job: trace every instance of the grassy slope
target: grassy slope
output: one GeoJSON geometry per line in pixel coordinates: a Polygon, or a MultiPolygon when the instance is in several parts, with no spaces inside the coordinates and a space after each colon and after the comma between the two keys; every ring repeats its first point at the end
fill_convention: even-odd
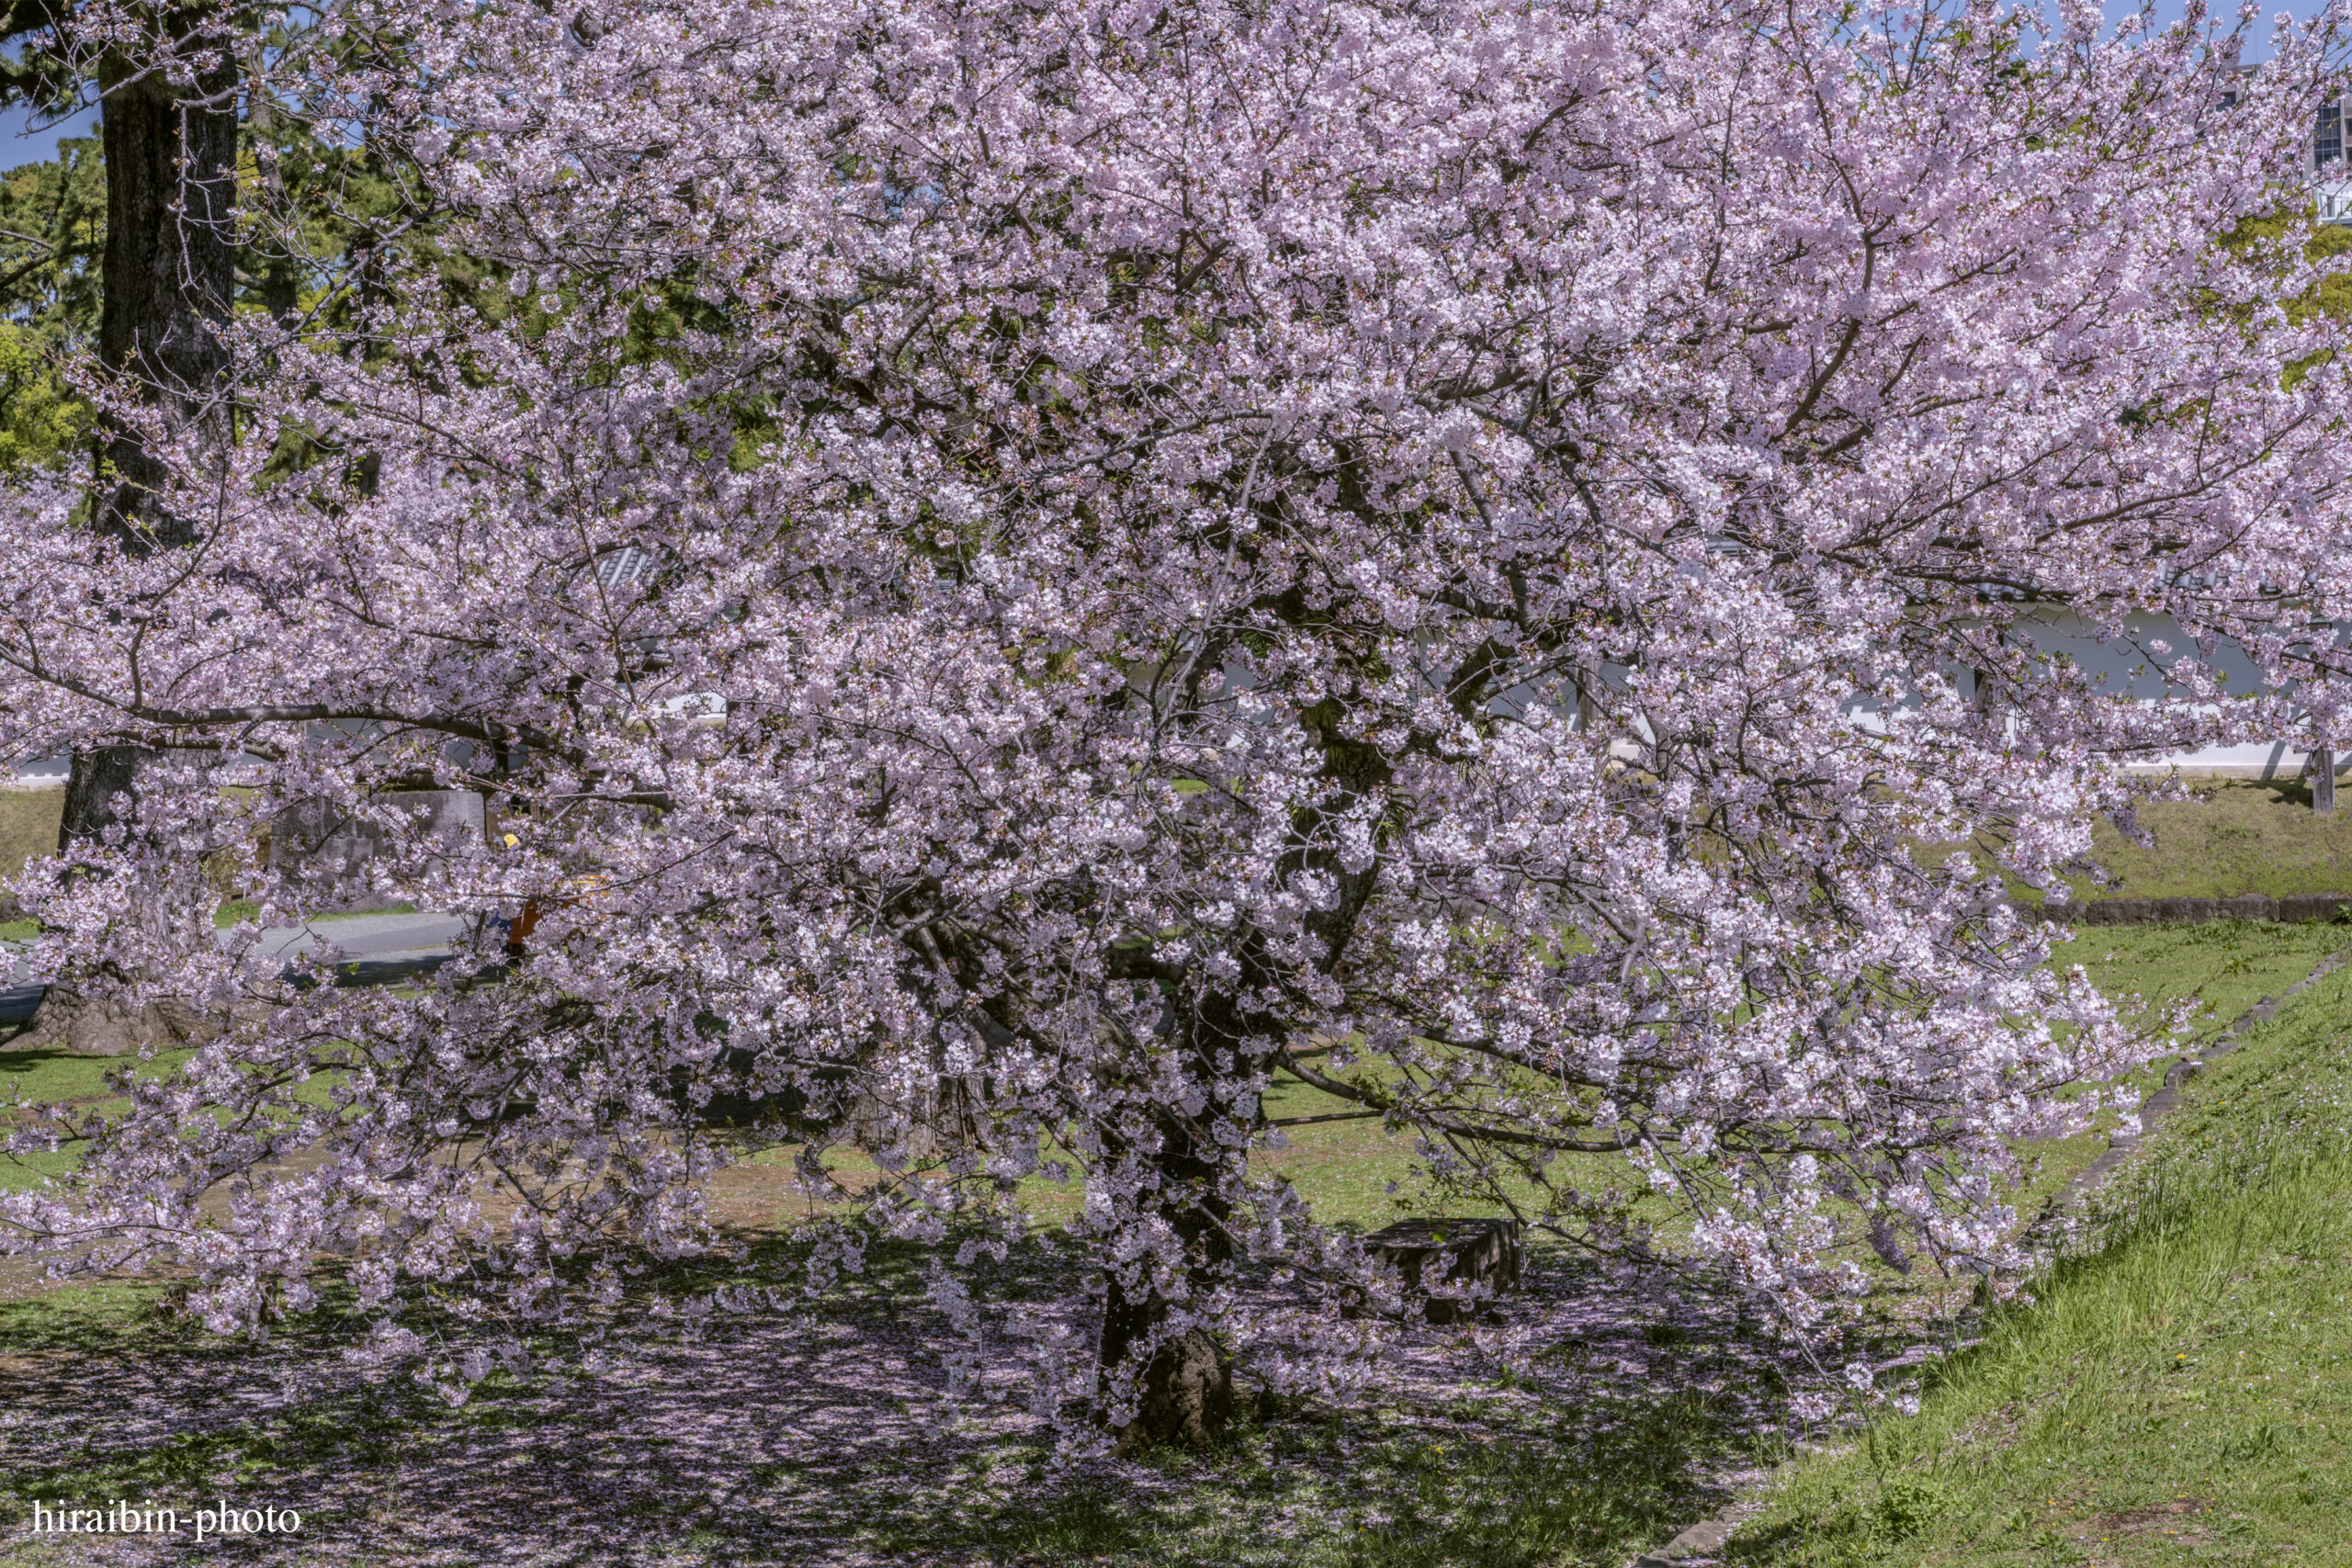
{"type": "Polygon", "coordinates": [[[2063,1264],[2039,1285],[2039,1302],[1994,1325],[1984,1343],[1949,1366],[1918,1417],[1881,1422],[1852,1451],[1801,1468],[1738,1540],[1735,1561],[1771,1565],[2159,1563],[2214,1561],[2352,1562],[2352,1055],[2343,1026],[2352,1009],[2352,969],[2334,976],[2195,1084],[2190,1105],[2158,1132],[2100,1203],[2106,1248],[2063,1264]]]}
{"type": "MultiPolygon", "coordinates": [[[[0,788],[0,877],[14,876],[32,856],[53,852],[62,804],[62,790],[33,790],[0,788]]],[[[17,908],[13,896],[0,892],[0,940],[20,940],[37,933],[31,923],[16,919],[17,908]]]]}
{"type": "MultiPolygon", "coordinates": [[[[2314,923],[2290,925],[2220,921],[2198,925],[2110,928],[2091,931],[2053,955],[2060,965],[2082,964],[2112,996],[2139,998],[2138,1015],[2153,1025],[2175,1001],[2192,1003],[2188,1043],[2211,1038],[2256,1002],[2300,980],[2324,956],[2352,942],[2352,928],[2314,923]]],[[[1386,1133],[1376,1120],[1303,1125],[1289,1130],[1290,1150],[1253,1157],[1253,1170],[1281,1171],[1291,1176],[1320,1217],[1369,1229],[1407,1214],[1433,1213],[1417,1178],[1410,1137],[1386,1133]]],[[[2027,1211],[2106,1146],[2103,1134],[2045,1145],[2037,1152],[2041,1170],[2023,1194],[2027,1211]]],[[[1327,1114],[1354,1108],[1302,1084],[1285,1084],[1268,1096],[1268,1113],[1278,1118],[1327,1114]]],[[[1627,1167],[1595,1157],[1574,1163],[1589,1168],[1579,1179],[1599,1185],[1626,1179],[1627,1167]]],[[[2141,1076],[2140,1088],[2150,1090],[2161,1077],[2161,1066],[2141,1076]]],[[[1444,1212],[1465,1212],[1455,1199],[1444,1212]]]]}
{"type": "Polygon", "coordinates": [[[2120,884],[2100,889],[2079,878],[2075,891],[2082,897],[2230,897],[2255,892],[2274,895],[2352,891],[2352,811],[2324,819],[2311,813],[2309,787],[2299,784],[2230,783],[2198,786],[2191,800],[2154,802],[2142,809],[2139,822],[2155,837],[2153,848],[2133,844],[2102,820],[2094,827],[2094,855],[2120,884]]]}
{"type": "MultiPolygon", "coordinates": [[[[2215,1036],[2256,1002],[2278,995],[2311,971],[2324,956],[2352,943],[2352,927],[2317,923],[2292,925],[2219,921],[2200,924],[2086,929],[2079,939],[2056,950],[2052,961],[2062,965],[2082,964],[2101,987],[2119,999],[2139,998],[2138,1019],[2152,1027],[2177,1001],[2192,1004],[2183,1050],[2215,1036]]],[[[2043,1145],[2032,1152],[2033,1173],[2012,1201],[2022,1213],[2035,1213],[2045,1198],[2105,1149],[2108,1138],[2103,1131],[2043,1145]]],[[[2144,1094],[2156,1088],[2169,1056],[2131,1080],[2144,1094]]]]}

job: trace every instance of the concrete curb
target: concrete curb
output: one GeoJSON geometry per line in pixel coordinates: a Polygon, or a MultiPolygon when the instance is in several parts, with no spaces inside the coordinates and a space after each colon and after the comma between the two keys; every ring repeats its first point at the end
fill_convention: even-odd
{"type": "MultiPolygon", "coordinates": [[[[2051,919],[2089,926],[2241,919],[2290,922],[2336,919],[2352,911],[2352,894],[2323,893],[2280,897],[2251,895],[2227,898],[2107,898],[2080,903],[2052,902],[2042,905],[2039,913],[2051,919]]],[[[2027,906],[2019,906],[2020,913],[2033,913],[2027,906]]]]}
{"type": "MultiPolygon", "coordinates": [[[[2155,1125],[2180,1107],[2184,1083],[2211,1059],[2236,1050],[2246,1029],[2273,1018],[2283,1002],[2302,993],[2352,959],[2352,946],[2324,957],[2308,975],[2275,998],[2265,998],[2233,1021],[2223,1033],[2196,1055],[2179,1058],[2167,1068],[2162,1088],[2142,1103],[2142,1133],[2112,1135],[2108,1148],[2091,1164],[2053,1194],[2024,1235],[2030,1241],[2051,1238],[2081,1200],[2099,1188],[2155,1125]]],[[[1732,1516],[1740,1506],[1736,1500],[1716,1514],[1686,1528],[1663,1546],[1633,1557],[1628,1568],[1684,1568],[1690,1559],[1709,1557],[1726,1543],[1741,1521],[1732,1516]]],[[[2242,900],[2115,900],[2143,904],[2235,904],[2242,900]]],[[[2231,914],[2188,917],[2164,916],[2160,919],[2269,918],[2231,914]]],[[[2352,896],[2322,896],[2352,905],[2352,896]]],[[[1777,1480],[1792,1467],[1784,1463],[1773,1472],[1777,1480]]],[[[2089,923],[2125,923],[2093,919],[2089,923]]],[[[2268,900],[2282,905],[2296,900],[2268,900]]]]}

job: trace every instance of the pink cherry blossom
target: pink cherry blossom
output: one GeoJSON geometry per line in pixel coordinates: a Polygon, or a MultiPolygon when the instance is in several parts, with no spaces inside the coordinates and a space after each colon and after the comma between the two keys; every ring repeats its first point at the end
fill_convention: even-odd
{"type": "Polygon", "coordinates": [[[474,299],[394,244],[362,345],[239,318],[239,441],[173,449],[195,547],[129,558],[77,525],[70,484],[12,480],[0,521],[0,755],[119,741],[160,749],[130,829],[21,878],[43,969],[90,993],[181,998],[227,1024],[118,1115],[85,1118],[79,1175],[0,1201],[0,1243],[89,1266],[173,1262],[198,1271],[209,1322],[237,1327],[338,1258],[388,1319],[424,1283],[469,1290],[487,1320],[541,1321],[610,1283],[596,1259],[710,1249],[700,1185],[752,1148],[854,1133],[884,1174],[802,1288],[856,1271],[873,1229],[947,1242],[933,1299],[961,1325],[975,1258],[1019,1243],[1022,1179],[1081,1181],[1078,1230],[1136,1332],[1101,1348],[1126,1366],[1204,1326],[1298,1381],[1363,1352],[1339,1292],[1396,1290],[1249,1154],[1277,1139],[1263,1097],[1298,1078],[1409,1132],[1442,1190],[1593,1248],[1695,1247],[1805,1330],[1849,1310],[1862,1247],[1944,1266],[2008,1265],[2018,1145],[2088,1126],[2107,1084],[2156,1052],[2080,974],[2044,966],[2059,931],[2008,898],[2080,870],[2094,813],[2129,809],[2124,759],[2255,734],[2346,733],[2344,325],[2290,305],[2322,276],[2303,239],[2224,243],[2245,220],[2293,208],[2335,33],[2285,30],[2259,77],[2240,79],[2231,23],[2102,36],[2096,8],[1818,4],[614,0],[591,7],[342,0],[248,74],[332,137],[370,138],[458,251],[494,265],[474,299]],[[493,925],[409,989],[300,985],[254,960],[256,926],[214,942],[204,858],[236,855],[264,925],[368,893],[486,919],[537,906],[527,958],[492,985],[493,925]],[[2184,630],[2165,703],[2128,700],[2035,644],[2033,615],[2057,607],[2099,637],[2161,611],[2184,630]],[[253,858],[256,831],[316,799],[375,825],[385,852],[345,873],[253,858]],[[486,793],[498,829],[479,845],[419,831],[391,792],[424,781],[486,793]],[[2233,693],[2210,670],[2221,641],[2244,647],[2279,696],[2233,693]],[[1247,1269],[1294,1270],[1293,1305],[1238,1290],[1247,1269]]]}

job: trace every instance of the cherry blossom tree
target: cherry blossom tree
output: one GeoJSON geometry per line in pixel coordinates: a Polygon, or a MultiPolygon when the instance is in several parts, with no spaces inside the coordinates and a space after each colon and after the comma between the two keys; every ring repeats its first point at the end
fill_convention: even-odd
{"type": "Polygon", "coordinates": [[[2222,691],[2205,662],[2228,637],[2328,723],[2342,658],[2305,623],[2346,615],[2341,324],[2275,304],[2313,286],[2305,219],[2233,245],[2245,220],[2291,210],[2334,32],[2285,32],[2259,77],[2233,73],[2238,34],[2198,13],[2169,31],[1986,6],[851,0],[615,0],[586,10],[348,0],[311,24],[400,39],[400,49],[254,56],[315,118],[390,140],[505,292],[458,302],[430,265],[387,262],[364,355],[238,319],[239,440],[174,444],[185,550],[124,550],[92,534],[69,492],[18,485],[0,523],[0,750],[101,740],[168,753],[124,822],[19,880],[49,974],[192,999],[220,1031],[115,1115],[19,1134],[89,1137],[79,1176],[0,1202],[12,1247],[195,1269],[216,1327],[307,1304],[332,1258],[390,1323],[419,1283],[461,1284],[514,1320],[560,1318],[623,1252],[704,1252],[703,1179],[748,1149],[856,1134],[882,1177],[812,1263],[812,1289],[880,1232],[982,1249],[1021,1245],[1024,1182],[1075,1182],[1103,1306],[1091,1355],[1041,1344],[1042,1404],[1073,1393],[1134,1441],[1211,1431],[1240,1353],[1278,1386],[1328,1375],[1345,1289],[1396,1292],[1249,1154],[1280,1141],[1263,1097],[1295,1079],[1412,1136],[1436,1186],[1583,1247],[1681,1251],[1727,1269],[1799,1332],[1823,1330],[1867,1280],[1859,1257],[1985,1269],[2009,1262],[2016,1147],[2132,1102],[2101,1088],[2155,1052],[2080,975],[2044,967],[2059,931],[2011,899],[2082,867],[2091,814],[2129,810],[2119,759],[2280,723],[2275,702],[2222,691]],[[367,890],[454,912],[538,911],[520,963],[486,932],[420,987],[345,989],[255,964],[256,924],[217,944],[199,862],[235,855],[266,925],[367,890]],[[2108,634],[2161,609],[2200,641],[2164,654],[2177,703],[2131,703],[2033,644],[2027,611],[2059,604],[2108,634]],[[315,799],[376,824],[386,852],[345,873],[252,858],[256,829],[315,799]],[[418,831],[393,793],[424,781],[486,793],[500,828],[483,846],[418,831]],[[131,893],[191,889],[160,923],[131,893]]]}

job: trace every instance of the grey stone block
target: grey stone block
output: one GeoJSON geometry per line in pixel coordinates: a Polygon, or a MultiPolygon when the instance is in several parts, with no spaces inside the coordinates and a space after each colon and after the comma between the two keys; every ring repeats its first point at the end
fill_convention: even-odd
{"type": "Polygon", "coordinates": [[[1670,1560],[1690,1556],[1713,1553],[1725,1543],[1733,1533],[1734,1526],[1721,1519],[1707,1519],[1692,1526],[1679,1534],[1657,1553],[1670,1560]]]}
{"type": "Polygon", "coordinates": [[[2236,919],[2274,921],[2279,919],[2279,899],[2267,896],[2249,895],[2218,901],[2223,917],[2236,919]]]}
{"type": "Polygon", "coordinates": [[[2161,921],[2209,921],[2218,918],[2217,901],[2210,898],[2195,897],[2174,897],[2150,900],[2154,919],[2161,921]]]}
{"type": "Polygon", "coordinates": [[[2316,894],[2286,897],[2278,899],[2279,918],[2282,921],[2294,922],[2336,919],[2347,903],[2352,903],[2352,897],[2340,894],[2316,894]]]}
{"type": "MultiPolygon", "coordinates": [[[[1387,1226],[1366,1238],[1367,1251],[1400,1270],[1408,1293],[1418,1295],[1436,1288],[1459,1287],[1475,1282],[1498,1292],[1517,1280],[1521,1266],[1519,1226],[1514,1220],[1443,1218],[1405,1221],[1387,1226]]],[[[1429,1322],[1448,1324],[1469,1314],[1469,1303],[1441,1295],[1427,1297],[1423,1305],[1429,1322]]]]}
{"type": "Polygon", "coordinates": [[[2151,900],[2137,898],[2115,898],[2090,901],[2085,908],[2084,923],[2091,925],[2115,925],[2148,923],[2152,918],[2151,900]]]}
{"type": "MultiPolygon", "coordinates": [[[[355,819],[330,801],[311,799],[294,803],[279,812],[270,824],[269,863],[274,870],[303,866],[330,874],[353,871],[381,852],[389,840],[386,830],[376,824],[355,819]]],[[[442,841],[447,852],[468,853],[483,843],[485,820],[484,797],[472,791],[401,791],[381,796],[382,803],[401,808],[417,837],[442,841]]]]}

